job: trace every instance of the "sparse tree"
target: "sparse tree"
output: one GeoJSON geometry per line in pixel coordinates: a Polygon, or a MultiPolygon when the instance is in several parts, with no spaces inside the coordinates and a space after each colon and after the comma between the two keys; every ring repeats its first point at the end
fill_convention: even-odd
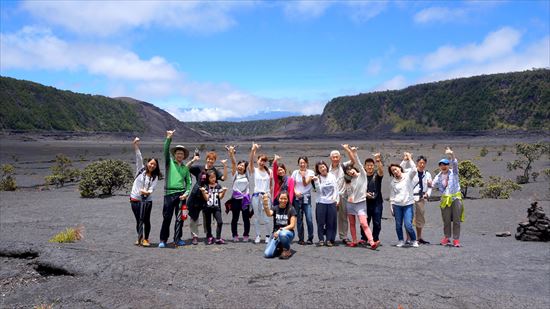
{"type": "Polygon", "coordinates": [[[470,187],[483,187],[483,179],[480,171],[478,167],[473,163],[469,160],[464,160],[459,163],[459,177],[460,185],[462,193],[465,198],[467,197],[468,189],[470,187]]]}
{"type": "Polygon", "coordinates": [[[521,186],[509,179],[502,180],[501,177],[495,176],[490,176],[490,181],[485,184],[484,188],[480,190],[481,197],[485,198],[504,199],[508,199],[513,191],[521,190],[521,186]]]}
{"type": "Polygon", "coordinates": [[[2,173],[2,177],[0,180],[0,190],[3,191],[15,191],[17,187],[16,182],[15,175],[14,177],[15,172],[15,168],[13,165],[9,164],[3,164],[1,167],[2,173]]]}
{"type": "Polygon", "coordinates": [[[125,188],[131,183],[133,179],[131,166],[127,163],[119,160],[106,160],[95,162],[87,166],[82,173],[82,179],[80,182],[79,187],[80,193],[82,197],[96,197],[98,190],[103,195],[112,195],[113,190],[117,190],[125,188]]]}
{"type": "Polygon", "coordinates": [[[72,167],[72,162],[66,155],[62,154],[58,154],[55,160],[55,164],[51,168],[52,174],[45,177],[46,184],[52,184],[58,187],[62,187],[67,182],[72,182],[77,181],[80,176],[80,171],[77,169],[72,167]]]}
{"type": "Polygon", "coordinates": [[[518,169],[523,170],[523,175],[517,176],[517,183],[522,184],[529,182],[529,175],[533,167],[532,166],[533,162],[537,160],[544,154],[550,154],[550,145],[546,143],[539,142],[534,144],[522,143],[517,143],[515,147],[516,147],[516,155],[520,157],[520,159],[515,160],[512,162],[508,162],[507,167],[509,171],[518,169]]]}

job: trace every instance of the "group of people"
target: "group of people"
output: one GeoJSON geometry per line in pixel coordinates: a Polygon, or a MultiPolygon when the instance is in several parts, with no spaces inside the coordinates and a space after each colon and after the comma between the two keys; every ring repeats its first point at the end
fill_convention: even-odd
{"type": "MultiPolygon", "coordinates": [[[[300,156],[297,161],[298,169],[290,173],[284,163],[280,162],[281,157],[275,154],[271,170],[268,165],[268,155],[258,153],[261,146],[253,142],[248,160],[236,161],[236,146],[226,146],[231,165],[231,175],[229,179],[227,160],[221,160],[223,172],[214,167],[218,155],[213,151],[206,153],[205,164],[196,164],[200,159],[200,153],[196,150],[191,161],[184,162],[189,156],[189,151],[181,145],[170,148],[174,131],[167,131],[163,149],[165,168],[165,183],[162,226],[160,232],[159,248],[167,247],[172,219],[175,214],[173,242],[175,246],[187,245],[182,238],[184,221],[189,219],[192,245],[198,244],[199,235],[197,221],[202,210],[207,244],[224,244],[225,240],[221,236],[223,224],[222,209],[232,213],[231,232],[234,242],[249,241],[252,220],[255,230],[254,243],[259,244],[263,238],[267,245],[263,256],[269,258],[277,256],[285,260],[291,256],[290,246],[297,233],[299,245],[313,244],[314,235],[312,191],[318,192],[315,210],[317,227],[318,246],[334,247],[337,233],[345,246],[354,247],[364,243],[374,251],[379,247],[383,207],[382,186],[384,167],[379,152],[362,163],[357,153],[357,148],[346,144],[342,146],[350,161],[342,162],[342,154],[337,150],[331,151],[328,163],[322,160],[316,163],[313,170],[309,168],[308,156],[300,156]],[[230,197],[225,203],[221,202],[229,190],[218,182],[231,179],[230,197]],[[238,223],[241,216],[244,228],[241,236],[238,231],[238,223]],[[217,221],[215,238],[212,230],[212,217],[217,221]],[[359,221],[361,238],[357,234],[355,220],[359,221]],[[349,228],[351,239],[347,238],[349,228]],[[372,231],[369,226],[372,220],[372,231]],[[270,219],[273,223],[270,229],[270,219]]],[[[447,157],[438,161],[440,172],[434,177],[425,169],[427,160],[421,155],[414,161],[411,153],[405,152],[401,164],[391,163],[388,167],[390,178],[390,197],[391,211],[395,219],[398,248],[407,245],[414,247],[430,243],[422,238],[422,230],[425,223],[424,206],[434,187],[442,193],[440,206],[444,227],[444,235],[439,244],[459,247],[460,227],[464,214],[458,174],[458,163],[451,148],[445,150],[447,157]]],[[[131,207],[135,216],[138,238],[136,245],[149,246],[150,218],[152,203],[151,195],[162,175],[158,160],[154,158],[143,161],[139,146],[139,138],[135,138],[134,143],[136,158],[136,173],[130,197],[131,207]]]]}

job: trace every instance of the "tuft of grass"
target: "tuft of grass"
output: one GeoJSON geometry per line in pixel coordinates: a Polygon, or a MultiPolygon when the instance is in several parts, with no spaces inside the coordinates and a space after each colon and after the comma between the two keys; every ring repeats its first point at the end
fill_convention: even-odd
{"type": "Polygon", "coordinates": [[[59,233],[53,236],[49,241],[49,242],[56,243],[70,243],[83,239],[84,227],[81,225],[74,227],[75,228],[70,227],[59,233]]]}

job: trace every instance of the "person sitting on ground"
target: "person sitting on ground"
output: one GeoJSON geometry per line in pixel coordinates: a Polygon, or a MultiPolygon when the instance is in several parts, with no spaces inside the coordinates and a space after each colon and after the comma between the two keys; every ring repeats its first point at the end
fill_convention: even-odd
{"type": "Polygon", "coordinates": [[[150,158],[146,160],[147,164],[145,165],[139,147],[140,138],[136,137],[133,142],[135,151],[136,167],[136,173],[130,196],[130,204],[136,220],[136,228],[138,235],[138,239],[135,244],[150,247],[149,236],[151,228],[150,218],[152,207],[152,194],[156,187],[158,180],[162,178],[158,161],[156,158],[150,158]]]}
{"type": "Polygon", "coordinates": [[[263,197],[263,206],[265,214],[269,217],[273,217],[273,232],[271,236],[264,252],[264,257],[268,258],[272,258],[276,255],[278,250],[282,249],[280,259],[287,259],[291,257],[290,245],[294,237],[294,229],[297,221],[295,208],[289,203],[289,191],[281,190],[277,199],[278,203],[269,208],[270,201],[269,199],[269,195],[265,194],[263,197]]]}
{"type": "Polygon", "coordinates": [[[461,193],[459,179],[458,161],[453,152],[448,146],[445,152],[448,158],[439,160],[439,167],[440,171],[435,177],[432,186],[442,193],[440,205],[444,227],[444,236],[441,241],[440,244],[445,246],[450,244],[450,238],[453,237],[453,241],[452,245],[455,247],[460,247],[460,230],[461,224],[464,220],[464,210],[461,193]],[[448,169],[450,164],[452,164],[452,169],[448,169]],[[451,232],[451,221],[452,223],[452,235],[451,232]]]}

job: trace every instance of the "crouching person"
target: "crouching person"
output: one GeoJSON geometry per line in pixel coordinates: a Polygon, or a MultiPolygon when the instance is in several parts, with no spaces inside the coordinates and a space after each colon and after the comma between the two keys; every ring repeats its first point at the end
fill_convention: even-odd
{"type": "Polygon", "coordinates": [[[268,242],[263,256],[267,258],[272,258],[282,249],[279,259],[288,259],[291,255],[290,246],[295,234],[294,230],[297,219],[297,215],[295,209],[289,202],[289,193],[286,191],[280,191],[278,198],[279,204],[269,208],[269,197],[266,193],[263,197],[263,206],[265,214],[269,217],[273,217],[273,232],[268,242]]]}

